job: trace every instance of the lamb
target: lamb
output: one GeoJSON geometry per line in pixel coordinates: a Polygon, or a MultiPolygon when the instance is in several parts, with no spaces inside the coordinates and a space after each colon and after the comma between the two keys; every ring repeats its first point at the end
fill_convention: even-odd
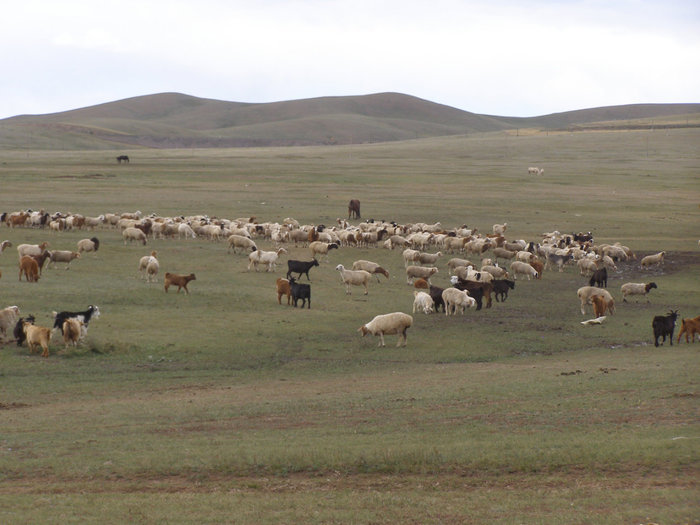
{"type": "Polygon", "coordinates": [[[41,346],[43,350],[42,357],[49,358],[49,345],[51,337],[51,330],[48,328],[35,325],[27,321],[23,322],[23,331],[24,331],[30,352],[32,354],[37,346],[41,346]]]}
{"type": "Polygon", "coordinates": [[[601,295],[607,304],[607,308],[611,315],[614,314],[615,309],[614,306],[614,300],[609,292],[604,289],[591,286],[585,286],[577,289],[577,295],[581,302],[581,313],[585,315],[585,310],[584,308],[586,304],[592,303],[591,298],[596,295],[601,295]]]}
{"type": "Polygon", "coordinates": [[[458,310],[463,314],[466,306],[468,308],[476,305],[476,301],[474,298],[470,297],[466,290],[459,290],[456,288],[448,288],[441,292],[445,307],[445,313],[448,317],[450,314],[456,315],[458,310]]]}
{"type": "Polygon", "coordinates": [[[132,241],[140,241],[143,245],[147,245],[147,239],[146,235],[142,230],[135,227],[126,227],[122,232],[122,236],[124,240],[125,245],[132,241]]]}
{"type": "Polygon", "coordinates": [[[377,274],[382,274],[389,280],[389,272],[383,268],[378,264],[374,262],[365,260],[356,260],[352,266],[352,270],[364,270],[368,272],[377,276],[377,282],[380,282],[377,274]]]}
{"type": "Polygon", "coordinates": [[[37,261],[33,257],[25,255],[21,257],[19,264],[19,281],[23,280],[22,279],[22,275],[24,275],[27,282],[38,282],[39,278],[39,267],[37,261]]]}
{"type": "Polygon", "coordinates": [[[385,347],[384,335],[398,334],[398,341],[396,346],[406,346],[407,342],[407,330],[413,325],[413,317],[402,312],[394,312],[389,314],[377,315],[371,321],[361,326],[358,330],[364,338],[368,333],[380,337],[379,347],[385,347]]]}
{"type": "Polygon", "coordinates": [[[533,276],[536,280],[538,277],[538,273],[533,266],[527,263],[519,261],[515,261],[511,263],[510,268],[513,273],[513,279],[517,281],[517,275],[519,274],[527,277],[529,281],[533,276]]]}
{"type": "MultiPolygon", "coordinates": [[[[623,302],[627,302],[626,297],[632,295],[642,295],[646,296],[652,288],[658,288],[655,282],[651,282],[649,283],[625,283],[621,286],[621,290],[623,297],[623,302]]],[[[647,302],[650,302],[648,298],[647,298],[647,302]]]]}
{"type": "Polygon", "coordinates": [[[228,250],[229,254],[233,249],[233,253],[236,253],[236,248],[240,248],[244,250],[256,251],[257,247],[254,241],[247,237],[240,235],[233,234],[227,238],[228,246],[228,250]]]}
{"type": "Polygon", "coordinates": [[[281,297],[286,294],[287,297],[287,304],[290,305],[291,297],[291,291],[289,279],[279,278],[276,281],[276,288],[278,300],[278,304],[282,305],[281,304],[281,297]]]}
{"type": "Polygon", "coordinates": [[[371,278],[371,274],[364,270],[348,270],[340,263],[335,269],[340,272],[341,280],[346,286],[346,294],[351,294],[350,285],[363,286],[364,288],[364,295],[368,295],[368,290],[367,286],[371,278]]]}
{"type": "Polygon", "coordinates": [[[87,252],[97,252],[101,243],[97,237],[93,237],[89,239],[83,239],[77,242],[78,253],[87,252]]]}
{"type": "Polygon", "coordinates": [[[3,337],[3,338],[7,336],[9,331],[13,329],[16,324],[18,320],[20,315],[20,311],[19,307],[12,305],[0,310],[0,333],[3,337]]]}
{"type": "Polygon", "coordinates": [[[147,278],[148,275],[147,272],[148,265],[151,259],[156,259],[157,253],[156,251],[152,251],[150,255],[144,256],[140,258],[138,268],[141,278],[147,278]]]}
{"type": "Polygon", "coordinates": [[[50,252],[50,261],[55,269],[56,263],[59,262],[67,263],[66,266],[66,270],[68,270],[70,266],[71,261],[75,259],[80,258],[80,253],[63,250],[55,250],[50,252]]]}
{"type": "Polygon", "coordinates": [[[189,293],[187,286],[188,283],[193,280],[196,280],[196,277],[194,273],[187,275],[183,275],[166,272],[164,278],[164,289],[166,293],[171,285],[178,287],[177,293],[179,293],[180,289],[184,289],[187,294],[189,293]]]}
{"type": "Polygon", "coordinates": [[[44,242],[38,245],[24,244],[17,245],[17,249],[19,258],[30,255],[39,256],[49,246],[49,242],[44,242]]]}
{"type": "Polygon", "coordinates": [[[254,266],[256,273],[258,270],[258,264],[262,264],[266,265],[266,271],[268,272],[276,270],[276,264],[280,255],[289,253],[282,247],[275,251],[266,251],[258,250],[254,251],[249,254],[249,262],[247,270],[250,271],[252,265],[254,266]]]}
{"type": "Polygon", "coordinates": [[[328,243],[320,241],[314,241],[309,244],[309,248],[314,259],[318,255],[325,255],[326,262],[328,262],[328,254],[331,249],[339,249],[339,244],[335,242],[331,243],[328,243]]]}
{"type": "Polygon", "coordinates": [[[694,343],[696,334],[700,335],[700,315],[694,318],[682,319],[681,325],[681,329],[678,335],[677,343],[680,343],[681,336],[685,334],[686,343],[694,343]]]}
{"type": "Polygon", "coordinates": [[[430,279],[434,274],[438,273],[438,268],[436,267],[409,266],[406,268],[407,280],[407,284],[412,284],[412,279],[419,278],[424,278],[430,285],[430,279]]]}
{"type": "Polygon", "coordinates": [[[429,314],[433,311],[434,307],[434,301],[428,293],[416,290],[414,291],[413,314],[418,310],[422,310],[425,314],[429,314]]]}
{"type": "Polygon", "coordinates": [[[641,268],[644,269],[652,265],[656,265],[657,267],[664,264],[665,251],[662,251],[653,255],[649,255],[642,258],[641,263],[641,268]]]}

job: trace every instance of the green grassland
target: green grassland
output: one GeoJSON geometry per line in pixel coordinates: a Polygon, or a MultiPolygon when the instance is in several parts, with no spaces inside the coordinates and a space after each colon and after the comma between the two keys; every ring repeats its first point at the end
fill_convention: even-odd
{"type": "MultiPolygon", "coordinates": [[[[304,223],[334,225],[350,198],[360,198],[364,218],[471,226],[488,233],[494,223],[508,222],[507,237],[538,240],[543,231],[593,231],[597,242],[623,242],[640,255],[666,250],[666,266],[642,272],[638,260],[622,264],[608,282],[618,309],[602,326],[584,327],[575,290],[587,282],[574,268],[545,274],[541,281],[518,281],[507,302],[457,317],[415,314],[406,348],[394,348],[396,336],[388,336],[386,349],[356,329],[379,313],[411,310],[413,288],[407,285],[400,253],[379,248],[340,248],[311,272],[312,307],[303,310],[277,304],[274,280],[286,273],[286,258],[309,259],[308,248],[290,246],[276,272],[246,272],[247,256],[227,253],[226,244],[200,240],[149,240],[148,246],[124,245],[118,230],[52,232],[36,229],[0,227],[0,238],[16,244],[48,241],[54,249],[72,249],[80,238],[98,236],[102,248],[73,262],[70,270],[48,268],[37,284],[18,282],[14,247],[0,255],[0,306],[15,304],[49,326],[51,311],[99,304],[103,316],[91,323],[85,346],[65,351],[57,338],[49,360],[10,344],[0,347],[0,521],[4,523],[222,523],[642,523],[694,523],[700,519],[697,478],[699,473],[698,343],[653,347],[651,317],[677,308],[683,318],[700,315],[700,202],[698,130],[675,129],[650,131],[547,133],[504,132],[381,144],[334,147],[180,150],[133,149],[130,164],[120,165],[105,151],[0,151],[0,212],[26,208],[94,214],[137,210],[164,215],[255,216],[261,222],[293,217],[304,223]],[[197,273],[189,295],[163,292],[162,281],[148,284],[137,277],[137,261],[152,250],[157,250],[161,272],[197,273]],[[370,259],[389,269],[391,277],[346,295],[334,266],[370,259]],[[656,281],[649,298],[621,305],[620,283],[656,281]],[[526,174],[532,164],[546,169],[539,178],[526,174]]],[[[435,284],[448,285],[447,255],[441,259],[435,284]]]]}

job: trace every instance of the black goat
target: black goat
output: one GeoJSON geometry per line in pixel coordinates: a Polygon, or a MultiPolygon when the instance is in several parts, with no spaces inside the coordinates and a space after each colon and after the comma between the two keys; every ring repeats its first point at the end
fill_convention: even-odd
{"type": "Polygon", "coordinates": [[[499,301],[499,296],[501,297],[500,302],[504,302],[507,298],[509,289],[514,289],[515,285],[514,281],[503,279],[493,280],[492,282],[494,294],[497,302],[499,301]]]}
{"type": "Polygon", "coordinates": [[[100,315],[99,307],[94,305],[89,305],[85,311],[79,312],[75,312],[63,311],[58,313],[54,312],[54,322],[53,329],[60,329],[61,333],[63,333],[63,324],[67,319],[74,318],[78,319],[83,322],[86,327],[92,318],[98,318],[100,315]]]}
{"type": "Polygon", "coordinates": [[[445,306],[444,301],[442,297],[442,293],[444,289],[438,286],[430,285],[429,290],[429,295],[433,300],[436,314],[438,312],[441,305],[444,314],[445,311],[445,306]]]}
{"type": "Polygon", "coordinates": [[[13,330],[13,336],[15,337],[18,346],[22,346],[23,343],[26,339],[26,335],[24,331],[23,326],[24,322],[28,322],[34,325],[35,319],[34,315],[30,315],[25,318],[19,318],[13,330]]]}
{"type": "Polygon", "coordinates": [[[298,284],[294,278],[290,278],[289,281],[292,299],[295,309],[300,298],[302,300],[302,304],[301,308],[303,309],[306,304],[308,299],[308,304],[307,308],[310,309],[311,298],[310,285],[308,284],[298,284]]]}
{"type": "Polygon", "coordinates": [[[670,344],[672,347],[673,334],[678,314],[678,311],[671,310],[669,313],[664,316],[656,316],[653,318],[652,325],[655,341],[655,346],[659,346],[658,338],[662,337],[662,344],[665,342],[667,334],[669,336],[670,344]]]}
{"type": "Polygon", "coordinates": [[[595,286],[607,288],[607,284],[608,276],[607,269],[604,267],[594,271],[594,272],[589,282],[589,286],[595,286]]]}
{"type": "Polygon", "coordinates": [[[287,276],[286,274],[287,279],[290,279],[292,273],[298,273],[298,278],[300,279],[302,274],[306,273],[308,281],[310,281],[309,274],[310,269],[315,266],[319,266],[318,262],[315,258],[310,261],[306,261],[290,260],[287,261],[288,269],[287,276]]]}

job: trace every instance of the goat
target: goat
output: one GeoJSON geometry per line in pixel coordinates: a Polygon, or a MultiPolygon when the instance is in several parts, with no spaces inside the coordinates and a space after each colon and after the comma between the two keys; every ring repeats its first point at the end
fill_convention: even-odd
{"type": "Polygon", "coordinates": [[[63,334],[63,324],[68,319],[78,319],[87,327],[91,319],[96,319],[100,317],[100,311],[98,306],[94,305],[89,305],[85,311],[77,312],[67,311],[53,312],[54,319],[53,330],[59,329],[63,334]]]}
{"type": "Polygon", "coordinates": [[[310,269],[315,266],[319,266],[319,263],[315,258],[310,261],[289,260],[287,261],[288,269],[287,276],[286,274],[287,279],[290,279],[292,273],[298,273],[298,279],[300,279],[302,274],[306,274],[309,281],[310,281],[309,274],[310,269]]]}
{"type": "Polygon", "coordinates": [[[678,311],[671,310],[669,313],[664,316],[656,316],[653,318],[652,325],[655,341],[655,346],[658,347],[659,343],[658,339],[662,337],[662,345],[665,341],[668,334],[671,347],[672,345],[673,333],[678,315],[678,311]]]}
{"type": "Polygon", "coordinates": [[[606,268],[604,267],[594,271],[589,281],[589,286],[594,286],[607,288],[608,273],[606,268]]]}
{"type": "Polygon", "coordinates": [[[298,300],[301,299],[302,303],[301,307],[303,310],[304,306],[308,304],[307,309],[310,309],[311,299],[310,284],[305,284],[297,283],[294,278],[290,278],[289,281],[290,288],[293,305],[296,308],[298,304],[298,300]]]}
{"type": "Polygon", "coordinates": [[[177,294],[183,288],[188,295],[189,293],[187,286],[188,283],[193,280],[196,280],[196,277],[194,273],[187,275],[183,275],[166,272],[164,278],[164,289],[166,293],[171,285],[178,287],[177,294]]]}
{"type": "Polygon", "coordinates": [[[679,343],[682,335],[685,334],[686,343],[690,342],[689,341],[689,336],[691,343],[695,342],[695,336],[696,334],[700,335],[700,315],[694,318],[682,319],[681,325],[681,329],[678,335],[677,343],[679,343]]]}

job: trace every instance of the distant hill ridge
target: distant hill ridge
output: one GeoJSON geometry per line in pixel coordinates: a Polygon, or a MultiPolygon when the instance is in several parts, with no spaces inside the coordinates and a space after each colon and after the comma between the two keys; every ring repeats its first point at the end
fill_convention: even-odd
{"type": "Polygon", "coordinates": [[[24,115],[0,120],[0,148],[75,149],[115,149],[129,147],[191,148],[202,147],[284,146],[383,142],[522,128],[553,129],[569,128],[604,121],[604,127],[614,127],[614,122],[687,115],[700,115],[700,104],[643,104],[587,109],[528,118],[504,117],[476,114],[411,96],[397,93],[382,93],[359,96],[327,97],[268,103],[244,103],[207,99],[176,93],[162,93],[131,98],[64,112],[44,115],[24,115]]]}

